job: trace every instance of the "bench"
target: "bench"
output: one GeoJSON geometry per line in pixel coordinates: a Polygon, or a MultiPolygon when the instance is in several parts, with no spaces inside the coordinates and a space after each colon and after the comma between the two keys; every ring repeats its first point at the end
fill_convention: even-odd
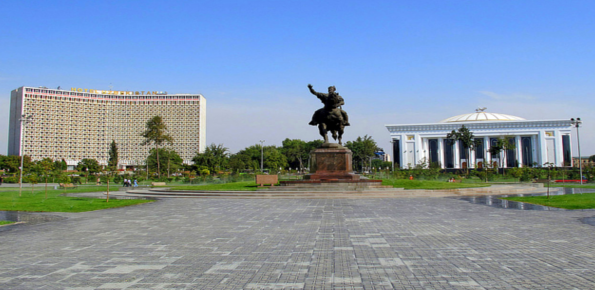
{"type": "Polygon", "coordinates": [[[166,186],[166,183],[164,182],[151,182],[151,186],[153,187],[158,186],[166,186]]]}
{"type": "Polygon", "coordinates": [[[71,183],[59,183],[59,187],[62,188],[66,189],[69,188],[76,188],[77,186],[71,183]]]}
{"type": "MultiPolygon", "coordinates": [[[[553,182],[558,183],[581,183],[581,180],[567,180],[563,179],[565,180],[556,180],[553,182]]],[[[582,183],[586,183],[589,181],[585,179],[584,180],[583,178],[582,183]]]]}
{"type": "Polygon", "coordinates": [[[278,176],[276,175],[256,175],[256,184],[259,184],[259,187],[263,187],[265,183],[266,184],[270,184],[272,186],[273,186],[278,183],[278,176]]]}

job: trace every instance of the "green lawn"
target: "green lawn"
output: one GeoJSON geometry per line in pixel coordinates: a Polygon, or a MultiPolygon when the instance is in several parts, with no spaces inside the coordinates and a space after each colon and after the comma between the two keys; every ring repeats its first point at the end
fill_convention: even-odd
{"type": "MultiPolygon", "coordinates": [[[[550,185],[550,187],[556,187],[575,188],[588,188],[595,189],[595,184],[583,184],[583,185],[571,183],[557,183],[551,182],[550,185]]],[[[547,187],[548,185],[549,184],[545,183],[544,186],[547,187]]]]}
{"type": "Polygon", "coordinates": [[[14,223],[16,222],[8,221],[0,220],[0,226],[3,225],[5,225],[14,223]]]}
{"type": "MultiPolygon", "coordinates": [[[[397,188],[414,189],[454,189],[459,188],[482,187],[490,186],[489,184],[481,183],[450,183],[443,181],[412,180],[402,179],[386,179],[381,183],[384,185],[391,185],[397,188]]],[[[177,186],[172,186],[171,190],[188,190],[223,191],[254,191],[258,188],[254,181],[245,181],[241,182],[234,182],[221,184],[201,185],[177,186]]]]}
{"type": "Polygon", "coordinates": [[[171,187],[172,190],[193,190],[216,191],[255,191],[257,187],[255,181],[244,181],[240,182],[234,182],[219,184],[197,185],[175,186],[171,187]]]}
{"type": "Polygon", "coordinates": [[[508,197],[503,199],[514,201],[522,202],[541,205],[552,207],[568,209],[590,209],[595,208],[595,193],[586,193],[582,194],[556,195],[552,195],[548,200],[547,196],[514,197],[508,197]]]}
{"type": "Polygon", "coordinates": [[[391,185],[396,188],[413,189],[427,189],[431,190],[446,189],[467,188],[480,187],[485,187],[490,186],[490,184],[482,183],[450,183],[445,181],[423,180],[394,179],[385,179],[382,181],[382,185],[391,185]]]}
{"type": "Polygon", "coordinates": [[[101,209],[114,208],[144,203],[151,202],[150,200],[138,200],[130,199],[124,200],[110,199],[108,203],[105,199],[59,196],[66,192],[70,193],[89,192],[106,192],[107,186],[89,186],[79,187],[75,189],[60,190],[48,189],[48,199],[45,198],[44,186],[36,186],[33,194],[30,188],[23,188],[22,194],[19,198],[19,188],[4,188],[0,189],[0,210],[17,211],[46,212],[80,212],[97,210],[101,209]]]}

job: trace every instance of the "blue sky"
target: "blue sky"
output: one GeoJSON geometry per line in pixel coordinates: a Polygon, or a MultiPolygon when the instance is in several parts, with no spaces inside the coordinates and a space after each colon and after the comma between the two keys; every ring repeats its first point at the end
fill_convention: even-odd
{"type": "Polygon", "coordinates": [[[581,132],[581,155],[595,155],[595,137],[592,113],[595,101],[595,1],[409,1],[222,1],[6,1],[2,4],[4,20],[0,28],[0,120],[0,153],[7,154],[10,91],[21,86],[71,87],[97,89],[166,91],[170,93],[202,93],[207,99],[207,143],[223,144],[234,152],[264,139],[268,145],[280,145],[284,138],[311,140],[319,139],[317,129],[308,125],[312,113],[323,105],[306,89],[310,82],[318,92],[333,84],[344,98],[352,126],[346,129],[344,140],[351,140],[368,133],[383,147],[388,148],[390,138],[384,124],[431,123],[456,115],[473,112],[477,107],[488,107],[487,111],[515,115],[529,119],[567,119],[580,116],[584,123],[581,132]]]}

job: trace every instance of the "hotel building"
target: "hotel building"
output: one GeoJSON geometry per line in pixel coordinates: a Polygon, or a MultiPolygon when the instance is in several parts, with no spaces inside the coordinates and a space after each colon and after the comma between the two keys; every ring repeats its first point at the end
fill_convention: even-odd
{"type": "Polygon", "coordinates": [[[148,120],[157,115],[161,116],[174,140],[173,146],[167,146],[176,151],[186,164],[190,164],[197,151],[204,152],[206,137],[206,100],[201,94],[169,94],[162,92],[150,91],[144,92],[95,90],[71,88],[71,90],[51,89],[43,87],[21,87],[11,92],[11,99],[8,155],[28,155],[34,160],[39,160],[47,157],[53,160],[65,160],[69,166],[74,166],[85,157],[95,159],[102,165],[107,165],[110,142],[114,140],[118,145],[119,168],[143,165],[152,146],[140,146],[144,139],[141,135],[148,120]],[[22,126],[21,117],[30,115],[32,121],[22,126]]]}
{"type": "Polygon", "coordinates": [[[527,120],[520,117],[503,114],[484,112],[482,108],[473,113],[455,116],[436,123],[386,125],[392,140],[395,165],[403,169],[421,164],[437,164],[444,169],[481,168],[489,164],[493,167],[501,168],[543,166],[547,162],[559,167],[572,165],[571,131],[572,127],[571,120],[527,120]],[[469,154],[462,144],[446,138],[448,133],[459,130],[463,125],[472,132],[479,145],[469,154]],[[505,150],[492,156],[489,151],[490,147],[498,143],[498,139],[505,138],[514,144],[514,149],[505,150]]]}

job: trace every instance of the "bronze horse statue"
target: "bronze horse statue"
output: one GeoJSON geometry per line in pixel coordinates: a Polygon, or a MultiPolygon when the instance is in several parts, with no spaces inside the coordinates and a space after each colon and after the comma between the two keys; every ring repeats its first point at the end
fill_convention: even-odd
{"type": "Polygon", "coordinates": [[[350,125],[348,121],[348,116],[346,112],[342,110],[341,106],[344,105],[344,99],[336,92],[336,88],[333,86],[328,87],[328,94],[316,92],[311,84],[307,84],[311,93],[318,97],[325,106],[315,112],[310,123],[309,124],[314,126],[318,125],[320,135],[324,138],[324,142],[328,144],[328,138],[327,133],[330,131],[334,140],[338,140],[338,144],[342,145],[342,136],[344,132],[344,127],[350,125]]]}

